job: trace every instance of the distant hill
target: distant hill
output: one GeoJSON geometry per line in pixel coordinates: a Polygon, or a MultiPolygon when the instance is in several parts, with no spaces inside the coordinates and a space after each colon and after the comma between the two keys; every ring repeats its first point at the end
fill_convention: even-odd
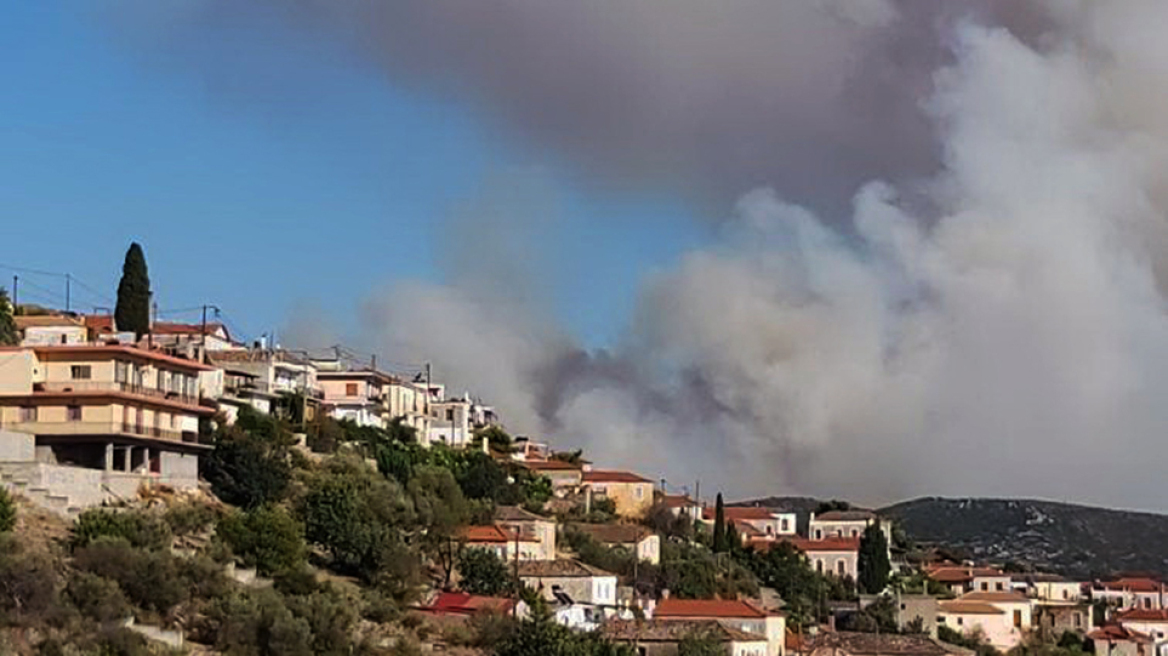
{"type": "Polygon", "coordinates": [[[1088,579],[1120,572],[1152,572],[1168,577],[1168,515],[1117,510],[1046,501],[1001,499],[951,499],[930,497],[899,503],[879,510],[880,514],[896,519],[910,538],[917,542],[947,546],[966,552],[974,559],[1002,563],[1013,562],[1079,579],[1088,579]]]}

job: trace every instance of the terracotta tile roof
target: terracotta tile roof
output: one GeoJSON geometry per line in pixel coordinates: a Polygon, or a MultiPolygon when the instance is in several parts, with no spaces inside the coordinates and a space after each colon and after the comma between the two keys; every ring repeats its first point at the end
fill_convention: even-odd
{"type": "Polygon", "coordinates": [[[864,521],[874,519],[877,517],[875,513],[865,510],[845,510],[841,511],[830,511],[820,514],[814,515],[814,521],[819,522],[845,522],[864,521]]]}
{"type": "Polygon", "coordinates": [[[698,600],[670,598],[659,601],[654,611],[654,618],[694,618],[707,619],[742,618],[764,618],[771,614],[748,602],[740,600],[698,600]]]}
{"type": "Polygon", "coordinates": [[[833,552],[855,552],[859,550],[861,538],[849,538],[833,537],[820,540],[812,540],[804,538],[780,537],[780,541],[788,542],[804,553],[833,552]]]}
{"type": "Polygon", "coordinates": [[[848,654],[854,656],[870,655],[891,656],[964,656],[975,653],[973,651],[937,640],[927,636],[848,632],[840,631],[825,631],[817,634],[806,641],[812,649],[828,648],[834,653],[848,654]]]}
{"type": "Polygon", "coordinates": [[[700,505],[687,495],[669,495],[667,494],[660,497],[658,503],[668,508],[688,508],[700,505]]]}
{"type": "Polygon", "coordinates": [[[601,634],[610,641],[643,643],[650,642],[671,643],[678,642],[695,633],[709,633],[721,643],[738,642],[765,642],[767,637],[724,626],[715,620],[671,620],[651,619],[649,620],[619,620],[607,622],[600,629],[601,634]]]}
{"type": "Polygon", "coordinates": [[[25,329],[31,327],[84,327],[84,323],[81,318],[63,315],[31,315],[29,316],[17,316],[13,317],[15,324],[18,329],[25,329]]]}
{"type": "Polygon", "coordinates": [[[158,351],[153,351],[133,346],[112,344],[113,345],[65,345],[14,347],[0,347],[0,352],[8,352],[24,350],[32,350],[40,357],[59,355],[69,356],[76,355],[109,355],[120,354],[140,359],[166,363],[190,370],[209,371],[213,368],[192,360],[171,356],[158,351]]]}
{"type": "Polygon", "coordinates": [[[943,601],[939,602],[939,609],[942,613],[953,614],[973,614],[996,615],[1005,614],[1005,611],[985,602],[954,600],[952,601],[943,601]]]}
{"type": "Polygon", "coordinates": [[[963,583],[971,581],[974,577],[1009,577],[1005,573],[992,568],[951,566],[936,567],[926,568],[926,573],[934,580],[941,583],[963,583]]]}
{"type": "Polygon", "coordinates": [[[1146,634],[1129,629],[1119,625],[1105,625],[1087,634],[1087,638],[1098,641],[1116,642],[1119,641],[1129,641],[1141,643],[1152,643],[1151,637],[1146,634]]]}
{"type": "Polygon", "coordinates": [[[1116,618],[1121,621],[1168,622],[1168,609],[1141,609],[1137,608],[1119,613],[1116,618]]]}
{"type": "Polygon", "coordinates": [[[442,592],[435,596],[428,606],[419,607],[421,610],[437,614],[464,615],[471,615],[481,612],[491,612],[506,613],[510,611],[514,603],[511,599],[473,595],[462,592],[442,592]]]}
{"type": "Polygon", "coordinates": [[[84,325],[88,328],[98,333],[111,333],[115,332],[114,316],[110,315],[82,315],[81,319],[84,325]]]}
{"type": "Polygon", "coordinates": [[[747,522],[739,520],[727,522],[731,525],[734,526],[735,530],[739,535],[748,539],[766,538],[767,534],[747,522]]]}
{"type": "Polygon", "coordinates": [[[1022,593],[1013,591],[991,592],[972,592],[962,595],[958,600],[965,601],[969,601],[993,603],[1027,603],[1031,600],[1022,593]]]}
{"type": "MultiPolygon", "coordinates": [[[[724,507],[724,516],[727,520],[742,521],[763,521],[776,519],[776,513],[766,508],[756,507],[724,507]]],[[[711,521],[715,520],[716,508],[707,507],[703,509],[702,516],[704,520],[711,521]]]]}
{"type": "Polygon", "coordinates": [[[581,471],[583,466],[557,460],[537,460],[533,461],[523,461],[516,463],[521,466],[534,471],[581,471]]]}
{"type": "Polygon", "coordinates": [[[1151,578],[1141,577],[1128,577],[1100,583],[1102,589],[1113,591],[1148,592],[1160,592],[1163,587],[1161,583],[1151,578]]]}
{"type": "MultiPolygon", "coordinates": [[[[461,533],[462,537],[469,543],[486,544],[505,544],[516,541],[516,536],[510,531],[498,526],[492,525],[488,526],[472,526],[464,528],[461,533]]],[[[521,535],[517,538],[519,542],[536,542],[533,538],[521,535]]]]}
{"type": "Polygon", "coordinates": [[[583,478],[584,482],[593,483],[652,483],[652,481],[632,472],[611,470],[592,470],[584,473],[583,478]]]}
{"type": "Polygon", "coordinates": [[[632,544],[640,542],[653,534],[649,529],[643,526],[634,524],[590,524],[576,523],[571,525],[572,530],[590,535],[593,539],[602,544],[632,544]]]}
{"type": "Polygon", "coordinates": [[[557,560],[521,560],[518,565],[519,574],[520,578],[575,578],[598,577],[615,577],[616,575],[573,559],[561,559],[557,560]]]}

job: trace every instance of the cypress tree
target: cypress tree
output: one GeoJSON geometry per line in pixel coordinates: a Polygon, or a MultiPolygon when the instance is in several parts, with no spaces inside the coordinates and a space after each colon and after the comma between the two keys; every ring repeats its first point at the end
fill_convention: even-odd
{"type": "Polygon", "coordinates": [[[16,324],[13,318],[14,309],[11,303],[6,289],[0,287],[0,345],[9,346],[13,346],[19,344],[19,337],[16,324]]]}
{"type": "Polygon", "coordinates": [[[858,554],[858,583],[861,591],[870,594],[880,594],[888,584],[891,571],[888,542],[878,520],[865,530],[861,538],[858,554]]]}
{"type": "Polygon", "coordinates": [[[726,531],[723,500],[722,494],[718,492],[716,499],[715,514],[713,532],[713,542],[712,547],[715,553],[726,551],[726,531]]]}
{"type": "Polygon", "coordinates": [[[119,331],[133,332],[139,338],[150,330],[150,285],[145,257],[142,248],[134,241],[126,252],[123,268],[123,273],[118,287],[115,314],[115,322],[119,331]]]}
{"type": "Polygon", "coordinates": [[[733,521],[727,522],[725,533],[725,550],[732,553],[739,551],[742,546],[742,540],[733,521]]]}

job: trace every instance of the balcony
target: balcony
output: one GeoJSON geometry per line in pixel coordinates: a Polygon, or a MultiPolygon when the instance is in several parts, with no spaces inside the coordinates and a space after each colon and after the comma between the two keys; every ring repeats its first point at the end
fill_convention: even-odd
{"type": "Polygon", "coordinates": [[[137,437],[160,439],[177,442],[197,443],[197,434],[192,431],[181,431],[123,422],[61,421],[48,422],[31,421],[25,422],[5,423],[3,429],[38,435],[66,436],[73,435],[127,435],[137,437]]]}
{"type": "Polygon", "coordinates": [[[257,394],[272,395],[271,386],[267,383],[260,381],[229,381],[225,382],[224,389],[225,393],[234,395],[247,394],[257,394]]]}
{"type": "Polygon", "coordinates": [[[201,402],[197,395],[190,395],[180,392],[164,390],[131,383],[106,381],[83,381],[53,382],[38,383],[33,387],[36,391],[59,392],[119,392],[182,403],[190,405],[197,405],[201,402]]]}

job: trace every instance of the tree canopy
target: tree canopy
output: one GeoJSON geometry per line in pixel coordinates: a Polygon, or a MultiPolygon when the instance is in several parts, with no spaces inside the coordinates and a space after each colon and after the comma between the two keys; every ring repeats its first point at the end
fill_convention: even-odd
{"type": "Polygon", "coordinates": [[[878,519],[864,531],[860,541],[858,557],[858,583],[862,591],[868,594],[877,594],[883,591],[888,585],[891,572],[888,541],[878,519]]]}
{"type": "Polygon", "coordinates": [[[14,346],[19,344],[19,336],[15,321],[13,317],[15,309],[11,302],[6,289],[0,286],[0,346],[14,346]]]}
{"type": "Polygon", "coordinates": [[[148,332],[150,327],[150,311],[151,293],[147,265],[143,250],[139,244],[134,241],[126,252],[121,279],[118,286],[115,313],[115,322],[120,331],[133,332],[139,337],[148,332]]]}

